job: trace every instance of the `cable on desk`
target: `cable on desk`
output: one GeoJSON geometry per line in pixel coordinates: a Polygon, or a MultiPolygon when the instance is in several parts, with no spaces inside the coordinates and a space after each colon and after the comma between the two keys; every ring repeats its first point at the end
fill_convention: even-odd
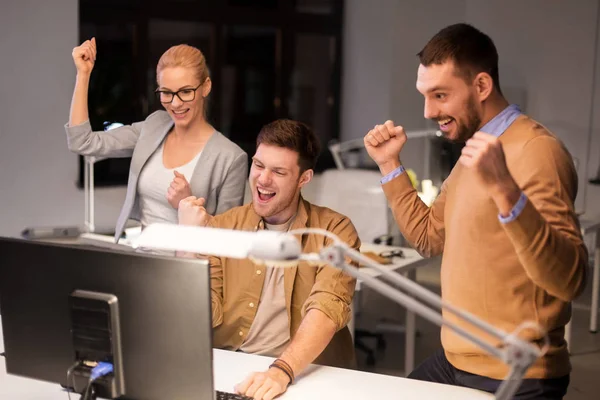
{"type": "Polygon", "coordinates": [[[80,400],[88,400],[95,399],[95,391],[94,391],[92,382],[91,379],[86,388],[84,392],[80,398],[80,400]]]}
{"type": "Polygon", "coordinates": [[[82,363],[79,361],[75,361],[67,371],[67,378],[66,385],[67,385],[66,389],[68,396],[69,400],[71,400],[71,395],[70,397],[71,389],[67,386],[69,385],[69,381],[72,380],[72,385],[73,383],[72,390],[76,392],[77,392],[76,387],[75,388],[76,384],[73,374],[74,369],[82,363]]]}
{"type": "Polygon", "coordinates": [[[107,375],[113,372],[113,364],[106,362],[100,362],[92,369],[89,381],[80,399],[81,400],[90,400],[95,399],[95,392],[93,386],[94,381],[99,378],[103,376],[107,375]]]}

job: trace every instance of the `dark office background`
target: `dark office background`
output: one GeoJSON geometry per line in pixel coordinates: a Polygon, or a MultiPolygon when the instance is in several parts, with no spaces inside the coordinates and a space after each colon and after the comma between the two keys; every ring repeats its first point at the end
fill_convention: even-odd
{"type": "MultiPolygon", "coordinates": [[[[79,0],[80,42],[95,36],[97,41],[98,55],[90,86],[89,101],[91,123],[95,130],[103,130],[110,122],[128,124],[145,119],[148,114],[161,107],[154,94],[156,87],[156,65],[163,52],[173,45],[184,43],[198,47],[205,54],[213,82],[213,89],[209,98],[208,120],[220,131],[252,155],[255,150],[255,137],[263,125],[277,118],[289,118],[305,122],[315,129],[324,147],[317,170],[321,170],[335,166],[325,144],[339,137],[343,0],[79,0]]],[[[127,182],[130,159],[108,159],[95,164],[95,183],[99,186],[122,185],[127,182]]],[[[83,158],[80,157],[79,185],[83,185],[83,158]]]]}

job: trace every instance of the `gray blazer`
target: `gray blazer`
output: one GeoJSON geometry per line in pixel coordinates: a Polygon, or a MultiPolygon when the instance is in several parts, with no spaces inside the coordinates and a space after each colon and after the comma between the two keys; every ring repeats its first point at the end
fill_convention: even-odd
{"type": "MultiPolygon", "coordinates": [[[[125,201],[116,225],[115,242],[119,239],[129,218],[140,220],[139,200],[137,191],[138,177],[146,162],[159,146],[174,124],[166,111],[157,111],[147,117],[145,121],[107,131],[93,132],[89,121],[73,127],[65,126],[69,150],[81,155],[116,158],[121,157],[132,157],[125,201]]],[[[206,198],[205,208],[210,215],[220,214],[234,207],[242,205],[248,172],[247,155],[241,148],[220,133],[215,131],[204,147],[189,183],[194,196],[206,198]]]]}

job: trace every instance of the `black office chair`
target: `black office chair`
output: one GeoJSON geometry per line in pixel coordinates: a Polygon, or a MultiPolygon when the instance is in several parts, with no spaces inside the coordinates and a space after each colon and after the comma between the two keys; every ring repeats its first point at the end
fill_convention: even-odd
{"type": "MultiPolygon", "coordinates": [[[[386,346],[386,342],[382,333],[373,332],[363,329],[355,329],[354,344],[356,349],[366,353],[366,366],[374,366],[376,363],[376,352],[381,352],[385,350],[386,346]],[[376,339],[376,346],[374,350],[365,343],[364,339],[376,339]]],[[[374,244],[392,245],[393,239],[392,235],[383,235],[374,239],[374,244]]]]}

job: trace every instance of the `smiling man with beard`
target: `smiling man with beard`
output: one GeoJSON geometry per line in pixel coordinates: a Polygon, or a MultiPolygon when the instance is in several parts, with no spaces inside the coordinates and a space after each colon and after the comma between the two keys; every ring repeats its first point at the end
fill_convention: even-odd
{"type": "MultiPolygon", "coordinates": [[[[213,346],[229,350],[270,356],[278,358],[267,371],[252,374],[235,388],[237,392],[261,400],[270,400],[284,392],[295,377],[312,362],[339,367],[351,367],[355,364],[353,343],[347,325],[351,316],[351,306],[356,280],[331,266],[312,266],[301,263],[292,268],[259,267],[248,260],[210,257],[212,312],[214,332],[213,346]]],[[[356,230],[348,218],[330,209],[313,205],[301,197],[301,189],[311,181],[315,164],[320,151],[319,139],[308,126],[292,120],[278,120],[263,127],[257,138],[257,149],[252,162],[249,179],[253,203],[232,209],[215,217],[209,217],[196,198],[185,199],[180,205],[179,220],[182,225],[207,225],[212,227],[250,231],[265,229],[280,231],[308,228],[320,228],[330,231],[357,251],[361,246],[356,230]]],[[[310,233],[301,237],[302,252],[316,252],[332,244],[331,239],[310,233]]]]}
{"type": "MultiPolygon", "coordinates": [[[[517,105],[510,105],[502,94],[499,83],[498,56],[494,43],[488,36],[468,24],[456,24],[443,29],[432,38],[418,55],[420,59],[416,86],[425,98],[424,117],[437,121],[444,136],[451,141],[466,142],[459,161],[443,184],[438,198],[429,208],[420,200],[400,161],[401,151],[407,139],[404,129],[390,121],[374,127],[364,138],[365,147],[384,175],[382,185],[403,235],[424,256],[442,255],[441,287],[444,300],[506,331],[514,331],[524,321],[534,321],[546,331],[550,340],[550,348],[527,372],[516,399],[561,399],[568,389],[570,368],[569,355],[564,337],[565,327],[571,316],[570,302],[583,290],[588,259],[574,210],[574,203],[577,191],[577,177],[572,158],[559,140],[541,124],[521,113],[517,105]]],[[[509,370],[504,364],[446,327],[441,328],[442,349],[410,373],[410,378],[470,387],[494,393],[509,370]]],[[[524,337],[539,343],[544,333],[526,329],[524,337]]],[[[469,325],[449,314],[444,316],[467,330],[473,330],[469,325]]],[[[482,332],[472,331],[478,337],[482,332]]]]}

